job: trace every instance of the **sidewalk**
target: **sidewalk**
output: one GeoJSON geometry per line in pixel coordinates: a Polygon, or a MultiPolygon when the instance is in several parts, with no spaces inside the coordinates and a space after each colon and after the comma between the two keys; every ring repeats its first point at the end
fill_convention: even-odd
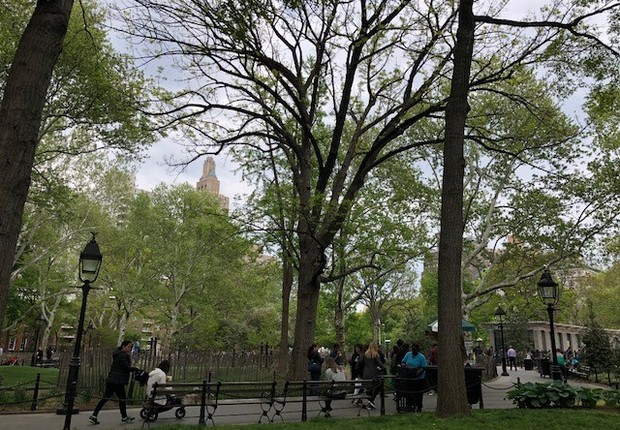
{"type": "MultiPolygon", "coordinates": [[[[484,382],[482,387],[483,397],[483,408],[488,409],[509,409],[515,407],[510,400],[505,400],[506,392],[518,382],[550,382],[549,378],[541,378],[537,370],[526,371],[522,369],[508,372],[510,376],[501,376],[491,381],[484,382]]],[[[122,429],[126,430],[142,428],[143,422],[139,416],[140,408],[129,408],[128,414],[137,418],[134,422],[129,424],[121,423],[118,409],[102,410],[99,415],[100,424],[95,426],[89,423],[90,410],[84,410],[72,417],[71,430],[101,430],[122,429]]],[[[64,425],[65,417],[49,413],[28,413],[19,414],[0,415],[0,428],[18,430],[37,430],[44,428],[51,430],[61,430],[64,425]]],[[[216,425],[231,424],[247,424],[257,422],[261,414],[261,408],[257,405],[219,406],[214,417],[216,425]]],[[[174,410],[161,413],[156,422],[145,425],[145,428],[155,428],[167,424],[180,424],[197,425],[199,417],[199,406],[187,406],[185,419],[177,420],[174,416],[174,410]]],[[[359,409],[355,407],[347,400],[335,400],[333,404],[332,418],[352,418],[357,416],[359,409]]],[[[287,404],[282,415],[285,422],[301,422],[301,403],[287,404]]],[[[424,411],[428,412],[436,410],[437,394],[424,396],[424,411]]],[[[386,414],[396,414],[396,406],[391,394],[386,394],[385,403],[386,414]]],[[[319,410],[318,405],[309,403],[308,420],[318,417],[319,410]]],[[[571,380],[569,385],[590,387],[601,386],[589,382],[575,381],[571,380]]],[[[370,412],[372,416],[379,416],[378,409],[370,412]]],[[[367,416],[367,412],[363,409],[360,416],[367,416]]],[[[480,405],[474,405],[472,409],[478,409],[480,405]]],[[[379,407],[378,400],[375,404],[379,407]]]]}

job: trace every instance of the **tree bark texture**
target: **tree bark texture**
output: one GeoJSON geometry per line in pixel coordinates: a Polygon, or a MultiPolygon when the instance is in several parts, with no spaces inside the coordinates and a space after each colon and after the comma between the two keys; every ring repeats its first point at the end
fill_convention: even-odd
{"type": "Polygon", "coordinates": [[[30,181],[44,105],[53,70],[61,52],[74,0],[39,0],[17,48],[7,79],[3,98],[0,108],[0,330],[4,321],[6,313],[11,271],[14,263],[14,257],[22,221],[23,211],[30,185],[30,181]]]}
{"type": "Polygon", "coordinates": [[[300,254],[299,281],[297,297],[297,312],[295,324],[295,338],[288,375],[289,379],[296,380],[309,379],[307,368],[307,349],[314,343],[320,286],[320,277],[325,266],[324,251],[313,239],[306,235],[300,238],[302,252],[300,254]]]}
{"type": "Polygon", "coordinates": [[[281,322],[280,347],[278,365],[278,374],[283,375],[288,371],[289,349],[289,328],[290,306],[290,297],[294,280],[294,268],[290,257],[287,252],[283,252],[283,262],[282,267],[283,271],[282,288],[282,303],[281,322]]]}
{"type": "Polygon", "coordinates": [[[464,355],[464,342],[461,324],[462,313],[461,260],[462,256],[463,218],[464,137],[466,120],[469,108],[468,103],[468,89],[473,51],[474,29],[473,0],[462,0],[459,9],[459,23],[454,54],[454,65],[450,97],[447,104],[444,151],[444,166],[442,190],[441,225],[439,250],[438,277],[439,292],[438,298],[439,331],[438,398],[436,413],[437,417],[448,417],[456,415],[471,415],[467,400],[463,362],[460,358],[464,355]]]}

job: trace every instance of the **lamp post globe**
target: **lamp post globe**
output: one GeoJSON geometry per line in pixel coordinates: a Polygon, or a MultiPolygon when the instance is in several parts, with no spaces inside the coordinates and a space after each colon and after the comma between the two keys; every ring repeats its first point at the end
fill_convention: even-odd
{"type": "Polygon", "coordinates": [[[506,354],[504,338],[503,323],[503,318],[506,314],[502,307],[498,307],[494,313],[495,317],[499,319],[500,332],[501,348],[502,370],[502,376],[509,376],[507,371],[506,360],[506,354]]]}
{"type": "Polygon", "coordinates": [[[537,285],[540,298],[547,305],[547,309],[550,326],[551,348],[551,358],[552,362],[551,371],[552,380],[563,380],[563,378],[558,363],[555,338],[554,323],[554,306],[558,303],[560,292],[559,285],[552,278],[550,271],[546,266],[537,285]]]}
{"type": "Polygon", "coordinates": [[[88,294],[91,288],[91,283],[97,279],[102,261],[102,255],[95,238],[95,233],[92,233],[92,237],[84,249],[80,254],[79,265],[79,278],[82,283],[82,299],[73,355],[70,361],[67,382],[67,389],[63,409],[59,409],[56,413],[65,414],[65,422],[63,430],[71,430],[71,415],[80,412],[73,408],[75,401],[77,389],[77,383],[80,365],[81,344],[84,331],[84,324],[87,301],[88,294]]]}

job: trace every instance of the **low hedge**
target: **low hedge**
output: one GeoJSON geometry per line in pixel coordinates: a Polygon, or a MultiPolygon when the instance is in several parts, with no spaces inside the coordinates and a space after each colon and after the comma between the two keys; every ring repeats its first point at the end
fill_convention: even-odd
{"type": "Polygon", "coordinates": [[[564,408],[573,407],[577,405],[587,408],[594,408],[599,402],[604,400],[607,406],[618,406],[620,403],[620,390],[605,390],[601,388],[575,387],[559,382],[554,382],[548,383],[535,383],[531,382],[516,385],[514,389],[508,391],[506,398],[510,399],[520,408],[564,408]]]}

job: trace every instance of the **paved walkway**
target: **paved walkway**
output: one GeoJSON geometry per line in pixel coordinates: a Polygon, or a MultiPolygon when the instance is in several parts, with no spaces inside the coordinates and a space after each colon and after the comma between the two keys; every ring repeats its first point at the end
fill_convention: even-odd
{"type": "MultiPolygon", "coordinates": [[[[549,382],[549,378],[541,378],[536,370],[528,371],[519,369],[515,371],[508,370],[509,376],[501,376],[493,380],[483,383],[483,403],[485,409],[507,409],[515,407],[510,400],[505,400],[506,392],[518,382],[549,382]]],[[[43,428],[50,430],[59,430],[63,428],[65,417],[50,413],[30,413],[26,414],[16,414],[0,415],[0,428],[16,430],[39,430],[43,428]]],[[[129,415],[137,418],[132,424],[121,423],[118,409],[108,409],[100,412],[99,417],[100,425],[94,426],[87,421],[91,411],[83,411],[72,417],[71,429],[84,430],[101,430],[122,429],[127,430],[141,428],[143,423],[139,416],[139,409],[129,409],[129,415]]],[[[256,405],[219,406],[214,420],[217,425],[228,424],[246,424],[256,422],[261,414],[260,406],[256,405]]],[[[185,419],[177,420],[174,416],[174,410],[160,413],[158,420],[144,427],[156,428],[164,424],[198,424],[199,412],[199,407],[187,407],[185,419]]],[[[332,418],[349,418],[357,416],[359,409],[353,406],[349,401],[339,400],[333,402],[332,418]]],[[[287,405],[283,414],[283,420],[287,422],[301,421],[301,403],[293,403],[287,405]]],[[[437,395],[424,395],[424,411],[434,411],[436,407],[437,395]]],[[[385,401],[386,414],[396,414],[396,405],[389,393],[385,401]]],[[[311,419],[318,416],[319,412],[318,404],[309,404],[308,418],[311,419]]],[[[574,386],[596,386],[595,384],[570,380],[570,384],[574,386]]],[[[378,416],[378,409],[370,413],[378,416]]],[[[474,409],[478,409],[480,405],[474,405],[474,409]]],[[[367,411],[361,410],[362,414],[366,415],[367,411]]]]}

